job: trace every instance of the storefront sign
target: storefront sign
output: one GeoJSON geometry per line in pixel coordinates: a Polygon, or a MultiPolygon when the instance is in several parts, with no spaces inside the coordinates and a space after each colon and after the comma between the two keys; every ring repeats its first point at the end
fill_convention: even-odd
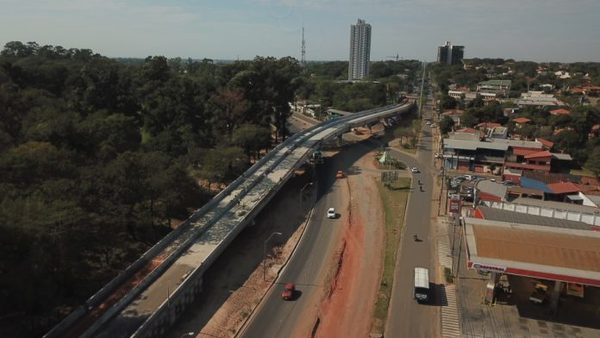
{"type": "Polygon", "coordinates": [[[477,263],[473,263],[473,268],[481,271],[500,272],[505,272],[507,268],[505,267],[496,266],[492,265],[486,265],[477,263]]]}

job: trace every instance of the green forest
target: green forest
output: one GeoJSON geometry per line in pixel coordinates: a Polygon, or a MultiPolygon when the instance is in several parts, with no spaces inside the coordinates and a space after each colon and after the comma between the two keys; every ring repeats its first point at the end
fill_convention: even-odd
{"type": "Polygon", "coordinates": [[[145,59],[110,59],[88,50],[14,41],[6,44],[0,54],[0,239],[0,337],[40,336],[87,299],[222,188],[242,173],[264,152],[286,137],[285,121],[290,114],[290,103],[298,98],[341,109],[360,110],[394,102],[398,99],[398,91],[407,87],[419,65],[416,61],[374,63],[373,70],[379,81],[353,84],[337,81],[347,70],[347,63],[314,63],[303,68],[294,58],[257,57],[253,60],[219,63],[209,59],[197,60],[153,56],[145,59]]]}
{"type": "Polygon", "coordinates": [[[209,60],[183,62],[162,57],[149,57],[138,64],[126,64],[104,57],[86,49],[68,49],[58,46],[40,46],[35,43],[9,42],[2,50],[0,60],[0,273],[0,336],[39,336],[116,275],[214,194],[214,183],[227,183],[247,169],[259,152],[272,146],[271,130],[276,130],[279,138],[285,136],[284,124],[299,81],[300,70],[298,62],[291,58],[264,58],[219,65],[209,60]]]}

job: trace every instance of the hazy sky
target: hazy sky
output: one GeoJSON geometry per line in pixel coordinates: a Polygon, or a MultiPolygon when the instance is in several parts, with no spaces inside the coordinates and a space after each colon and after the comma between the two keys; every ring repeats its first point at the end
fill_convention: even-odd
{"type": "Polygon", "coordinates": [[[89,48],[103,55],[114,57],[143,57],[154,55],[223,59],[247,59],[256,56],[292,56],[300,59],[301,28],[304,23],[308,60],[348,60],[350,25],[362,18],[372,25],[371,60],[381,60],[397,54],[403,58],[432,60],[436,58],[437,46],[448,40],[457,45],[465,45],[465,57],[497,57],[541,61],[600,61],[600,0],[169,0],[0,0],[0,45],[16,40],[58,45],[68,48],[89,48]]]}

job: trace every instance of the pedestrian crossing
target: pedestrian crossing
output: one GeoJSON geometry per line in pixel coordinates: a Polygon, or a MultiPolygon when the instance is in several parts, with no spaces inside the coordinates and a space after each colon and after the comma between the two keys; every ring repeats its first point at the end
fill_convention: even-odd
{"type": "Polygon", "coordinates": [[[442,267],[446,267],[452,270],[453,266],[452,259],[450,252],[450,249],[448,241],[446,235],[442,237],[446,240],[440,239],[438,241],[438,258],[439,262],[442,267]]]}
{"type": "Polygon", "coordinates": [[[447,285],[443,287],[443,291],[445,298],[447,302],[441,306],[442,328],[442,337],[446,338],[457,337],[461,337],[461,332],[459,322],[460,322],[459,317],[458,309],[456,299],[456,291],[454,285],[447,285]]]}
{"type": "MultiPolygon", "coordinates": [[[[456,288],[454,284],[444,285],[439,289],[441,293],[440,297],[442,301],[441,306],[442,337],[446,338],[461,337],[460,322],[459,313],[456,298],[456,288]]],[[[437,244],[438,252],[438,259],[443,271],[445,267],[453,271],[453,264],[448,235],[444,234],[438,238],[437,244]]]]}

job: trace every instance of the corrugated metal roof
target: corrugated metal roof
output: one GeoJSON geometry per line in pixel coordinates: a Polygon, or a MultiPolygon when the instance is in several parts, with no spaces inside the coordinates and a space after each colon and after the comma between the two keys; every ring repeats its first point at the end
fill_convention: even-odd
{"type": "Polygon", "coordinates": [[[521,176],[520,181],[520,185],[525,188],[538,190],[541,191],[548,193],[554,192],[550,190],[545,182],[544,182],[524,176],[521,176]]]}
{"type": "Polygon", "coordinates": [[[565,268],[598,273],[600,269],[600,238],[588,236],[584,234],[554,233],[531,228],[490,226],[473,224],[473,232],[477,247],[477,256],[500,259],[507,261],[535,264],[551,267],[565,268]]]}
{"type": "Polygon", "coordinates": [[[552,157],[559,160],[571,161],[572,159],[572,158],[569,154],[553,153],[552,152],[552,157]]]}
{"type": "Polygon", "coordinates": [[[579,192],[580,190],[578,186],[571,182],[560,182],[558,183],[554,183],[548,184],[548,188],[553,192],[557,194],[579,192]]]}
{"type": "Polygon", "coordinates": [[[504,143],[498,142],[473,141],[465,140],[455,140],[457,139],[444,138],[443,140],[444,148],[459,149],[468,150],[487,149],[505,151],[508,149],[508,145],[504,143]]]}
{"type": "Polygon", "coordinates": [[[516,155],[525,156],[534,153],[538,152],[538,149],[524,148],[517,147],[512,150],[513,155],[514,154],[516,155]]]}
{"type": "MultiPolygon", "coordinates": [[[[546,201],[528,198],[518,198],[512,201],[513,204],[518,204],[534,206],[542,207],[560,210],[580,212],[590,214],[600,214],[600,208],[573,204],[550,201],[546,201]]],[[[520,178],[523,179],[524,177],[520,178]]]]}
{"type": "Polygon", "coordinates": [[[478,208],[485,219],[504,222],[526,224],[564,228],[570,229],[591,230],[591,225],[581,222],[547,217],[515,212],[494,208],[483,206],[479,206],[478,208]]]}
{"type": "Polygon", "coordinates": [[[494,182],[488,180],[485,180],[477,182],[476,188],[482,192],[499,197],[501,200],[505,200],[505,198],[508,187],[502,184],[494,182]]]}
{"type": "Polygon", "coordinates": [[[532,153],[525,155],[526,160],[527,159],[534,158],[540,158],[551,157],[552,155],[550,152],[546,151],[541,151],[539,152],[532,153]]]}
{"type": "Polygon", "coordinates": [[[509,139],[492,139],[489,141],[496,143],[504,143],[511,147],[531,148],[532,149],[541,149],[543,146],[542,142],[532,141],[515,140],[509,139]]]}

